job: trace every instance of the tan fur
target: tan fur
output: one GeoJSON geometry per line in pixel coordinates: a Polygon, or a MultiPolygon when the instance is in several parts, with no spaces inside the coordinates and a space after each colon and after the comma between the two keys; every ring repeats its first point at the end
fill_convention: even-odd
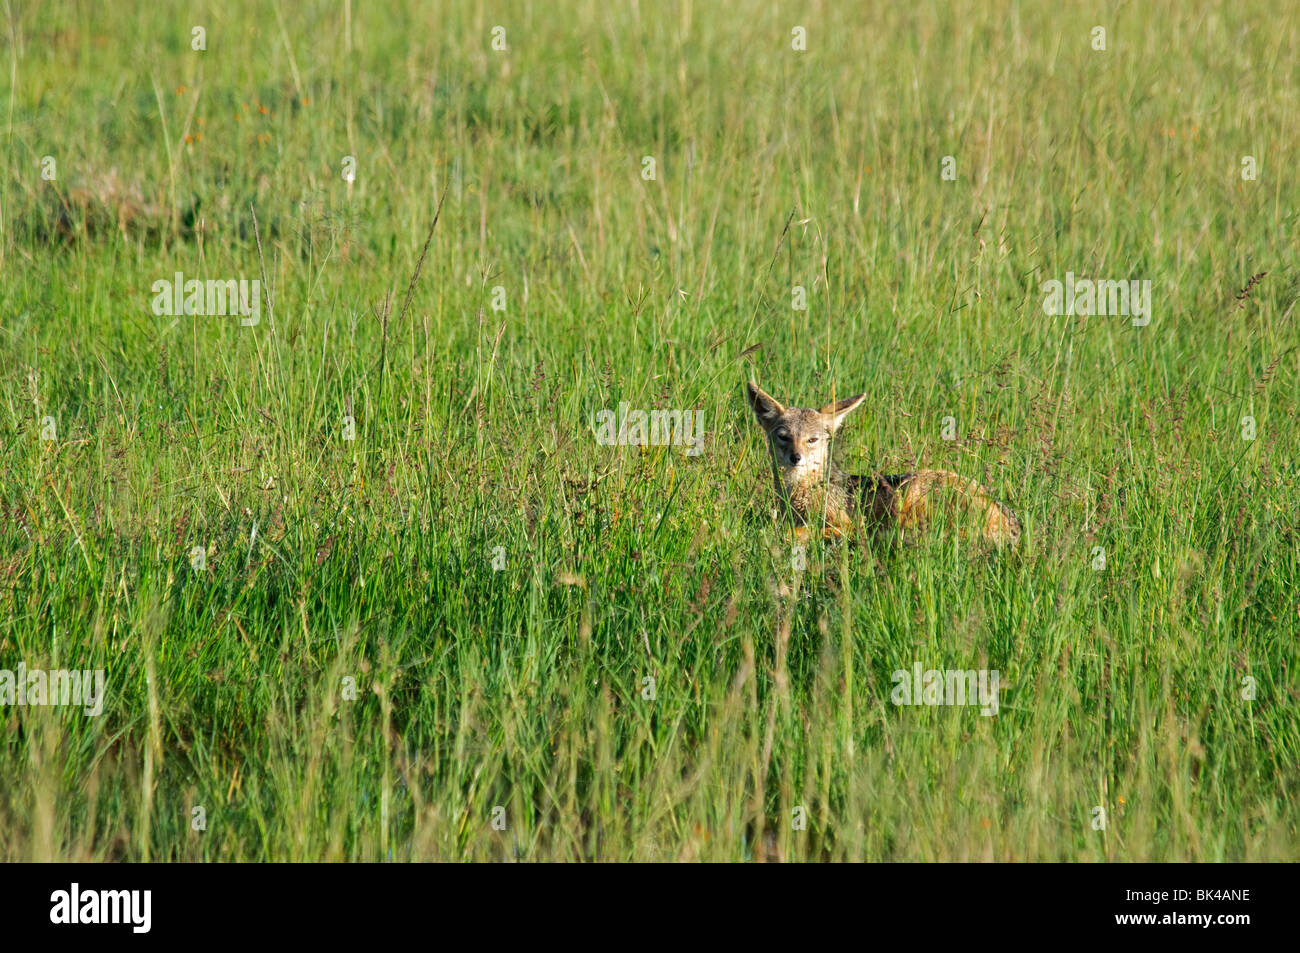
{"type": "Polygon", "coordinates": [[[819,526],[826,535],[847,536],[858,524],[877,534],[920,532],[938,521],[948,520],[963,531],[996,545],[1015,544],[1022,533],[1019,521],[1009,509],[993,499],[978,483],[946,470],[922,470],[911,474],[860,476],[848,475],[834,463],[830,453],[831,439],[847,415],[864,401],[863,394],[816,409],[786,408],[751,382],[748,387],[748,401],[767,437],[778,495],[802,533],[819,526]]]}

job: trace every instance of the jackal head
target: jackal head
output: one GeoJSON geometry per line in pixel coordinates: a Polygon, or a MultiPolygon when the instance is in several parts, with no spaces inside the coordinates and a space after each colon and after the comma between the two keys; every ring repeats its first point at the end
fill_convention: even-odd
{"type": "Polygon", "coordinates": [[[825,479],[830,469],[830,440],[849,413],[863,402],[865,395],[861,394],[826,405],[817,410],[785,407],[752,382],[748,384],[748,402],[767,437],[773,461],[783,480],[788,484],[807,484],[825,479]]]}

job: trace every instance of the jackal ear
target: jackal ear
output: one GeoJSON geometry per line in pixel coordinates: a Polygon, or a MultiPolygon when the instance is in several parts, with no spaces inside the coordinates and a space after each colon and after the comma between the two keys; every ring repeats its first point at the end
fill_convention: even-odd
{"type": "Polygon", "coordinates": [[[830,432],[834,433],[848,414],[859,406],[865,400],[865,394],[860,394],[822,407],[819,412],[827,421],[827,427],[830,432]]]}
{"type": "Polygon", "coordinates": [[[751,381],[747,386],[748,396],[748,402],[758,421],[765,431],[773,427],[777,419],[785,413],[786,408],[751,381]]]}

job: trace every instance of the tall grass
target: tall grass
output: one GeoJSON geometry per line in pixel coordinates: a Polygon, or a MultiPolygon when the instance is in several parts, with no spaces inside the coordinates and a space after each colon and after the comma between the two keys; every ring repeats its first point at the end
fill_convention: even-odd
{"type": "Polygon", "coordinates": [[[5,5],[4,171],[0,184],[0,667],[105,669],[109,695],[99,718],[75,708],[0,707],[0,860],[496,859],[1242,860],[1296,857],[1298,530],[1296,271],[1297,23],[1252,0],[1198,12],[1168,1],[1096,11],[1058,4],[602,4],[162,3],[5,5]],[[812,544],[799,571],[741,386],[749,377],[796,405],[866,392],[836,451],[851,471],[943,466],[982,479],[1026,524],[1019,552],[991,556],[942,534],[899,547],[812,544]],[[151,283],[173,276],[267,279],[261,321],[153,313],[151,283]],[[623,403],[704,413],[705,450],[598,446],[592,418],[623,403]],[[1152,281],[1154,319],[1044,315],[1042,284],[1067,274],[1152,281]],[[891,675],[922,666],[1000,672],[1000,709],[894,706],[891,675]],[[447,197],[407,308],[402,306],[442,193],[447,197]]]}

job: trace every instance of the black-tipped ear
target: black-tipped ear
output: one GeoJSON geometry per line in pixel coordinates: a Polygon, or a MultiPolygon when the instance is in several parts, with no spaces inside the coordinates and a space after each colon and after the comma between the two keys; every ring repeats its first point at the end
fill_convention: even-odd
{"type": "Polygon", "coordinates": [[[866,394],[860,394],[822,407],[819,412],[827,419],[827,427],[832,433],[836,431],[846,416],[863,402],[866,394]]]}
{"type": "Polygon", "coordinates": [[[778,418],[785,413],[785,407],[752,382],[747,384],[748,402],[759,423],[765,430],[769,430],[778,418]]]}

